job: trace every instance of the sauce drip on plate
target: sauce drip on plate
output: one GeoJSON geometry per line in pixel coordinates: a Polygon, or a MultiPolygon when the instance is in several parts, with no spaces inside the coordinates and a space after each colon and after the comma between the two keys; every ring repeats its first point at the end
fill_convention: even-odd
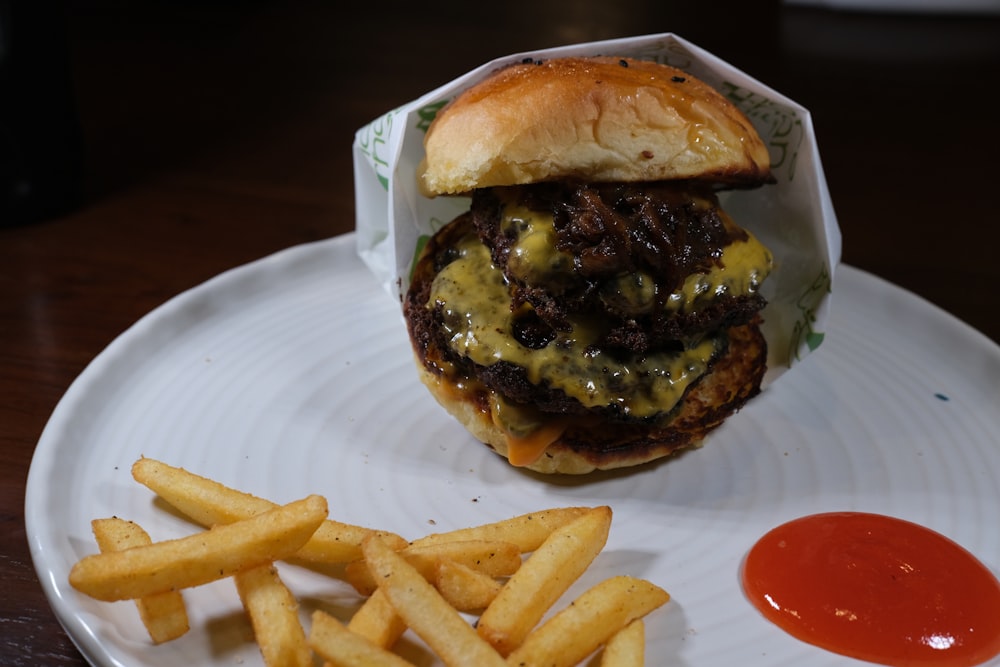
{"type": "MultiPolygon", "coordinates": [[[[750,550],[741,569],[741,582],[748,599],[767,619],[797,638],[836,653],[876,663],[900,666],[968,667],[984,662],[1000,653],[1000,581],[968,551],[942,535],[917,524],[882,515],[854,512],[835,512],[801,517],[767,532],[750,550]]],[[[998,526],[982,526],[983,530],[996,530],[998,526]]]]}

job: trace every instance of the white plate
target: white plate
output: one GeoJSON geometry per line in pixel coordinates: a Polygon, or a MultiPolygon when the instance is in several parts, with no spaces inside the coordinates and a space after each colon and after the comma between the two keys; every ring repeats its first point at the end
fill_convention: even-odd
{"type": "MultiPolygon", "coordinates": [[[[95,550],[89,520],[114,515],[136,520],[158,540],[187,534],[192,526],[154,502],[153,494],[130,479],[130,465],[142,455],[155,457],[282,503],[313,492],[327,496],[335,519],[384,528],[412,537],[560,504],[609,504],[616,512],[607,549],[570,594],[612,573],[631,573],[666,587],[673,600],[648,618],[651,665],[841,665],[854,663],[792,639],[760,617],[743,597],[737,579],[740,560],[756,539],[774,525],[809,512],[864,509],[921,523],[954,538],[1000,572],[1000,348],[971,328],[897,287],[846,266],[838,271],[833,312],[824,346],[723,426],[704,448],[665,464],[581,479],[546,479],[515,470],[474,442],[438,408],[417,380],[398,305],[381,291],[354,253],[354,236],[350,235],[289,250],[229,272],[174,299],[137,323],[94,360],[61,400],[39,442],[27,483],[26,522],[34,564],[57,616],[86,658],[96,665],[165,666],[261,664],[231,580],[187,591],[193,630],[179,641],[152,647],[130,602],[106,604],[78,595],[66,582],[73,562],[95,550]]],[[[346,618],[357,601],[345,584],[287,565],[282,575],[302,600],[303,617],[318,606],[346,618]]],[[[419,642],[411,638],[409,652],[419,654],[419,642]]]]}

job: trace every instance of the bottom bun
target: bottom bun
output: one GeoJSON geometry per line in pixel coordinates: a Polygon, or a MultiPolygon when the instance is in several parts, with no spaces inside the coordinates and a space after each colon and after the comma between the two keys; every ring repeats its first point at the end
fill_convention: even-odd
{"type": "MultiPolygon", "coordinates": [[[[520,467],[546,474],[585,474],[597,470],[608,470],[640,465],[701,445],[705,436],[757,394],[766,368],[767,345],[756,321],[750,324],[731,328],[727,352],[715,362],[710,372],[691,387],[669,419],[650,424],[625,423],[602,420],[595,416],[552,416],[553,424],[559,423],[553,439],[539,458],[520,467]]],[[[445,376],[436,374],[427,369],[417,358],[420,379],[439,403],[477,439],[505,458],[511,458],[507,433],[494,422],[490,406],[494,403],[488,389],[462,390],[445,376]]]]}

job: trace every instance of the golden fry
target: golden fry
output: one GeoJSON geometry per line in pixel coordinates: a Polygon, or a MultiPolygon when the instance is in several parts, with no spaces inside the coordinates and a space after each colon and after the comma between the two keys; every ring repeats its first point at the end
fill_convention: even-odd
{"type": "Polygon", "coordinates": [[[246,569],[286,558],[296,553],[327,516],[327,502],[320,496],[312,495],[243,520],[184,537],[129,549],[86,556],[75,564],[69,575],[70,584],[79,591],[99,600],[110,601],[141,598],[149,595],[196,586],[227,577],[246,569]]]}
{"type": "MultiPolygon", "coordinates": [[[[141,620],[153,642],[157,644],[173,640],[185,634],[189,629],[189,621],[181,591],[169,591],[136,599],[135,603],[141,620]]],[[[92,529],[101,552],[119,551],[133,547],[149,545],[152,541],[144,529],[134,522],[114,517],[114,518],[92,520],[92,529]]]]}
{"type": "Polygon", "coordinates": [[[494,600],[483,612],[477,625],[478,633],[503,655],[507,655],[517,648],[542,617],[589,566],[606,543],[613,513],[608,506],[594,508],[553,532],[531,555],[517,572],[511,576],[494,600]]]}
{"type": "Polygon", "coordinates": [[[643,619],[637,618],[617,632],[613,634],[606,644],[601,657],[600,667],[642,667],[645,663],[645,625],[643,619]]]}
{"type": "Polygon", "coordinates": [[[143,622],[155,644],[175,638],[189,630],[181,589],[232,576],[267,667],[310,667],[317,656],[329,667],[364,665],[402,667],[411,664],[389,650],[411,628],[448,667],[572,667],[602,647],[601,667],[641,666],[645,658],[645,615],[669,601],[668,593],[645,580],[624,576],[613,577],[594,586],[542,623],[554,605],[591,564],[607,542],[612,516],[610,507],[561,507],[529,513],[500,521],[428,535],[409,544],[396,534],[329,520],[326,499],[314,495],[282,506],[153,459],[141,458],[132,466],[133,477],[208,531],[177,539],[154,543],[140,526],[117,518],[96,520],[91,524],[101,552],[79,560],[68,577],[75,589],[102,601],[134,599],[143,622]],[[308,637],[300,621],[297,600],[280,579],[275,561],[291,559],[342,566],[336,573],[367,598],[346,624],[321,611],[314,612],[308,637]],[[461,613],[480,613],[474,628],[461,613]]]}
{"type": "MultiPolygon", "coordinates": [[[[488,575],[495,576],[508,576],[518,569],[522,562],[521,553],[517,546],[511,543],[480,540],[470,540],[421,545],[411,545],[398,552],[427,579],[433,582],[436,574],[438,561],[443,559],[462,564],[488,575]]],[[[345,568],[345,578],[361,594],[366,596],[371,594],[377,586],[365,562],[361,560],[348,564],[345,568]]]]}
{"type": "Polygon", "coordinates": [[[508,656],[509,664],[521,667],[574,667],[632,621],[663,605],[670,599],[664,590],[645,580],[626,576],[616,576],[595,585],[530,633],[519,647],[508,656]]]}
{"type": "Polygon", "coordinates": [[[361,606],[350,619],[347,626],[350,631],[364,637],[373,644],[385,649],[390,649],[408,628],[386,596],[384,590],[377,589],[361,606]]]}
{"type": "Polygon", "coordinates": [[[321,610],[317,610],[313,615],[308,641],[312,649],[332,667],[357,667],[361,665],[367,667],[412,667],[411,663],[380,646],[374,644],[366,638],[351,631],[339,621],[321,610]]]}
{"type": "Polygon", "coordinates": [[[514,543],[523,554],[536,550],[553,531],[589,512],[591,508],[585,507],[562,507],[533,512],[492,523],[458,529],[446,532],[431,534],[413,541],[412,546],[421,546],[443,542],[481,540],[514,543]]]}
{"type": "Polygon", "coordinates": [[[370,538],[362,545],[365,558],[393,607],[406,624],[429,645],[448,667],[498,667],[507,665],[503,659],[436,590],[422,575],[401,556],[377,538],[370,538]]]}
{"type": "Polygon", "coordinates": [[[266,564],[238,572],[233,577],[241,601],[250,619],[261,654],[267,667],[312,667],[313,661],[304,630],[298,616],[298,602],[281,580],[274,564],[266,564]]]}
{"type": "MultiPolygon", "coordinates": [[[[275,503],[226,486],[216,481],[167,464],[154,459],[144,457],[134,463],[132,469],[133,478],[154,492],[171,505],[197,523],[205,527],[230,523],[256,515],[277,507],[275,503]]],[[[350,562],[361,558],[361,542],[370,534],[378,534],[391,541],[395,548],[404,548],[408,542],[397,535],[327,519],[295,557],[317,563],[337,564],[350,562]]]]}
{"type": "Polygon", "coordinates": [[[442,558],[438,560],[433,584],[445,599],[456,609],[463,612],[477,612],[483,610],[491,603],[502,588],[501,582],[489,575],[462,564],[442,558]]]}

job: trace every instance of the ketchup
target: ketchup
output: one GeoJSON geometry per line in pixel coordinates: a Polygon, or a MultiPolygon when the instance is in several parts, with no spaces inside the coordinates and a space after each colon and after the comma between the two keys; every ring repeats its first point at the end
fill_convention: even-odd
{"type": "MultiPolygon", "coordinates": [[[[748,599],[766,618],[796,638],[839,654],[871,662],[899,666],[970,667],[1000,654],[1000,582],[981,562],[959,545],[940,534],[913,523],[883,515],[855,512],[834,512],[801,517],[767,532],[749,551],[741,570],[741,582],[748,599]]],[[[998,526],[982,526],[982,530],[996,530],[998,526]]]]}

